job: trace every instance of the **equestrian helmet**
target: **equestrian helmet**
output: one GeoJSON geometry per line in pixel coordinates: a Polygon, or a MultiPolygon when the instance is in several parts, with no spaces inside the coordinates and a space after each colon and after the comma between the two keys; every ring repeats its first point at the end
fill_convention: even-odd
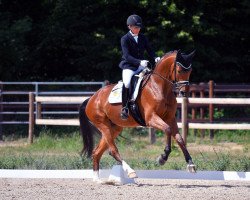
{"type": "Polygon", "coordinates": [[[127,25],[136,26],[142,28],[142,20],[140,16],[133,14],[134,15],[130,15],[127,19],[127,25]]]}

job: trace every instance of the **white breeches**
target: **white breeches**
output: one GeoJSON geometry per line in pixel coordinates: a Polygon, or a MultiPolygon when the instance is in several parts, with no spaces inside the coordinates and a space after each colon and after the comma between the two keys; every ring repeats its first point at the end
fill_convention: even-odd
{"type": "Polygon", "coordinates": [[[128,88],[130,87],[130,82],[133,75],[145,69],[145,67],[141,66],[140,65],[136,71],[134,71],[130,69],[124,69],[122,72],[122,79],[125,87],[128,88]]]}

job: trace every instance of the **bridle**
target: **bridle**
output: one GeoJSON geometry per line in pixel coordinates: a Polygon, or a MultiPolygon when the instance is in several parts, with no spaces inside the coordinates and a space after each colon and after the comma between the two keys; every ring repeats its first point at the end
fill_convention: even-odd
{"type": "Polygon", "coordinates": [[[182,64],[179,62],[177,62],[177,60],[178,54],[180,50],[178,50],[176,56],[174,64],[174,81],[173,83],[176,89],[178,89],[180,92],[181,88],[188,86],[189,86],[189,81],[177,81],[176,70],[177,66],[176,68],[177,64],[181,66],[185,71],[189,71],[190,70],[192,65],[191,64],[187,67],[186,67],[182,64]]]}
{"type": "Polygon", "coordinates": [[[183,87],[189,86],[189,81],[177,81],[177,65],[180,65],[185,71],[189,71],[191,68],[191,64],[187,67],[183,66],[180,62],[177,62],[177,57],[180,50],[178,50],[176,54],[176,56],[174,64],[174,68],[171,75],[174,73],[174,80],[173,82],[161,75],[153,71],[151,71],[151,75],[156,75],[163,79],[164,80],[172,84],[175,88],[176,89],[180,91],[183,87]]]}

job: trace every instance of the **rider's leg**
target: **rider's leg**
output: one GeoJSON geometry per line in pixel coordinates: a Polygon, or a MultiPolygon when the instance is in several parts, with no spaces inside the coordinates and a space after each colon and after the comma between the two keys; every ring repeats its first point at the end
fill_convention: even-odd
{"type": "Polygon", "coordinates": [[[122,77],[124,85],[123,84],[122,100],[122,104],[121,119],[126,120],[128,117],[128,104],[129,92],[130,82],[133,75],[145,69],[145,67],[141,66],[140,65],[136,71],[135,71],[128,69],[124,69],[122,72],[122,77]]]}
{"type": "Polygon", "coordinates": [[[128,112],[129,114],[128,107],[128,102],[129,92],[129,88],[126,88],[124,84],[123,86],[122,93],[122,106],[121,115],[121,119],[126,120],[128,117],[128,112]]]}
{"type": "Polygon", "coordinates": [[[130,82],[132,77],[134,73],[134,71],[129,69],[124,69],[122,73],[123,82],[122,99],[122,104],[121,119],[126,120],[128,117],[128,104],[129,92],[130,82]]]}

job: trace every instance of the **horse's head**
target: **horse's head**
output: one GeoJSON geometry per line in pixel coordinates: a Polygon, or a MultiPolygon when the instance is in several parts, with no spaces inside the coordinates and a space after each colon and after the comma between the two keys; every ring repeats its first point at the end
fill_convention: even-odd
{"type": "Polygon", "coordinates": [[[157,64],[153,72],[153,74],[155,74],[162,78],[162,79],[172,83],[179,91],[179,95],[182,96],[186,96],[188,95],[189,87],[189,77],[191,73],[192,69],[191,65],[193,56],[194,56],[195,52],[196,51],[194,51],[187,55],[183,53],[182,54],[180,50],[178,51],[172,51],[164,55],[161,59],[157,64]]]}
{"type": "Polygon", "coordinates": [[[192,59],[195,53],[195,51],[194,51],[187,55],[183,53],[182,54],[180,50],[178,51],[177,52],[176,57],[173,68],[173,80],[177,89],[179,90],[179,96],[188,96],[189,88],[189,79],[192,69],[192,59]]]}

